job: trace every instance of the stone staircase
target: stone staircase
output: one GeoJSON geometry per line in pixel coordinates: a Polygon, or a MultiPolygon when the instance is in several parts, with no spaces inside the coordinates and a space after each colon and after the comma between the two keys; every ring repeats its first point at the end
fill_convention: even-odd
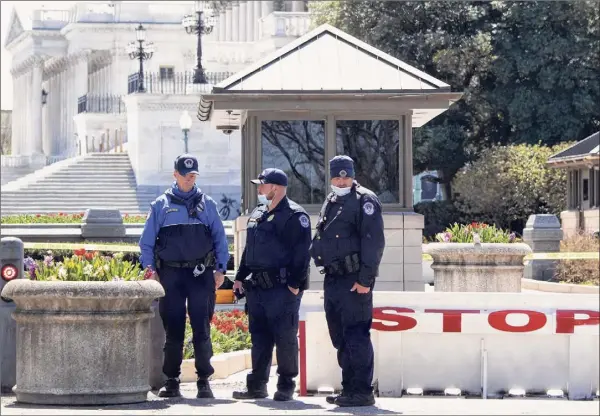
{"type": "Polygon", "coordinates": [[[34,168],[24,167],[2,167],[1,170],[0,185],[4,185],[19,178],[34,172],[34,168]]]}
{"type": "Polygon", "coordinates": [[[1,214],[50,213],[77,213],[82,212],[89,208],[108,208],[119,209],[122,213],[135,214],[147,213],[150,204],[156,197],[153,192],[140,191],[136,189],[136,181],[127,153],[94,153],[79,159],[73,163],[25,185],[17,190],[2,190],[0,204],[1,214]]]}

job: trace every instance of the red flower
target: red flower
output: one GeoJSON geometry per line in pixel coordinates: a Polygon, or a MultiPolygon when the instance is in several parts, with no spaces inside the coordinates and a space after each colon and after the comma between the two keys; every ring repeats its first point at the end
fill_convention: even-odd
{"type": "Polygon", "coordinates": [[[90,252],[85,252],[84,255],[87,260],[91,260],[94,256],[94,253],[90,252]]]}
{"type": "Polygon", "coordinates": [[[74,254],[78,256],[83,256],[87,253],[86,252],[85,248],[80,248],[82,249],[77,249],[73,251],[74,254]]]}
{"type": "Polygon", "coordinates": [[[37,218],[41,217],[41,214],[36,214],[36,217],[39,217],[37,218]]]}

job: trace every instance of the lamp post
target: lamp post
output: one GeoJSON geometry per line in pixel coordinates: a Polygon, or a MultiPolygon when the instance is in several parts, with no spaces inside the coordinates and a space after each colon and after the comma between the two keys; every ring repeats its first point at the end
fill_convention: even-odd
{"type": "Polygon", "coordinates": [[[206,84],[207,82],[205,73],[201,63],[202,55],[202,35],[211,33],[214,26],[215,17],[212,11],[211,5],[204,1],[195,1],[195,11],[196,17],[192,14],[184,16],[182,20],[182,24],[187,34],[197,34],[197,65],[194,72],[193,84],[206,84]]]}
{"type": "Polygon", "coordinates": [[[138,87],[136,92],[145,92],[143,81],[143,62],[150,59],[154,52],[154,44],[151,42],[147,42],[145,46],[146,30],[140,23],[136,30],[136,38],[139,45],[134,41],[129,43],[127,49],[129,56],[132,60],[139,59],[138,87]]]}
{"type": "Polygon", "coordinates": [[[184,153],[188,153],[188,133],[190,129],[192,124],[192,120],[187,110],[182,113],[182,114],[179,121],[180,125],[180,129],[181,128],[184,134],[184,153]]]}

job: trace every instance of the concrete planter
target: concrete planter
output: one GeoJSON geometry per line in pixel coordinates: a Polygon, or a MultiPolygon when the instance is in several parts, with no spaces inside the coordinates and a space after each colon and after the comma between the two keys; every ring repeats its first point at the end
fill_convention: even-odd
{"type": "Polygon", "coordinates": [[[160,284],[152,280],[131,282],[47,282],[22,280],[8,282],[1,295],[15,301],[16,309],[13,315],[17,324],[17,340],[16,385],[13,389],[19,402],[36,404],[95,405],[133,403],[145,401],[149,390],[149,354],[152,311],[151,306],[153,299],[164,296],[164,290],[160,284]]]}
{"type": "Polygon", "coordinates": [[[481,244],[461,243],[431,243],[424,246],[424,252],[428,254],[433,258],[434,284],[435,291],[442,292],[520,292],[524,268],[524,257],[533,251],[528,245],[520,243],[485,243],[481,244]]]}

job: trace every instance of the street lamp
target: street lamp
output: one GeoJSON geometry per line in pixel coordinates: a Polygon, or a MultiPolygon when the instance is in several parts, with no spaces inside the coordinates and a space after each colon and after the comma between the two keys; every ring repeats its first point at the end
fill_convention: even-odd
{"type": "Polygon", "coordinates": [[[139,59],[138,87],[137,92],[146,92],[143,83],[143,61],[151,58],[154,52],[154,44],[148,41],[144,47],[146,35],[146,29],[140,23],[136,30],[136,38],[139,45],[134,41],[129,43],[127,49],[129,56],[132,60],[139,59]]]}
{"type": "Polygon", "coordinates": [[[206,84],[207,82],[204,70],[201,63],[202,55],[202,47],[201,38],[203,34],[210,34],[214,28],[215,18],[211,5],[204,1],[195,1],[195,16],[192,14],[184,16],[182,20],[182,24],[188,34],[197,34],[197,65],[194,72],[193,84],[206,84]]]}
{"type": "Polygon", "coordinates": [[[182,114],[179,121],[180,127],[182,130],[184,134],[184,153],[188,153],[188,133],[190,129],[192,124],[192,120],[187,110],[182,113],[182,114]]]}

